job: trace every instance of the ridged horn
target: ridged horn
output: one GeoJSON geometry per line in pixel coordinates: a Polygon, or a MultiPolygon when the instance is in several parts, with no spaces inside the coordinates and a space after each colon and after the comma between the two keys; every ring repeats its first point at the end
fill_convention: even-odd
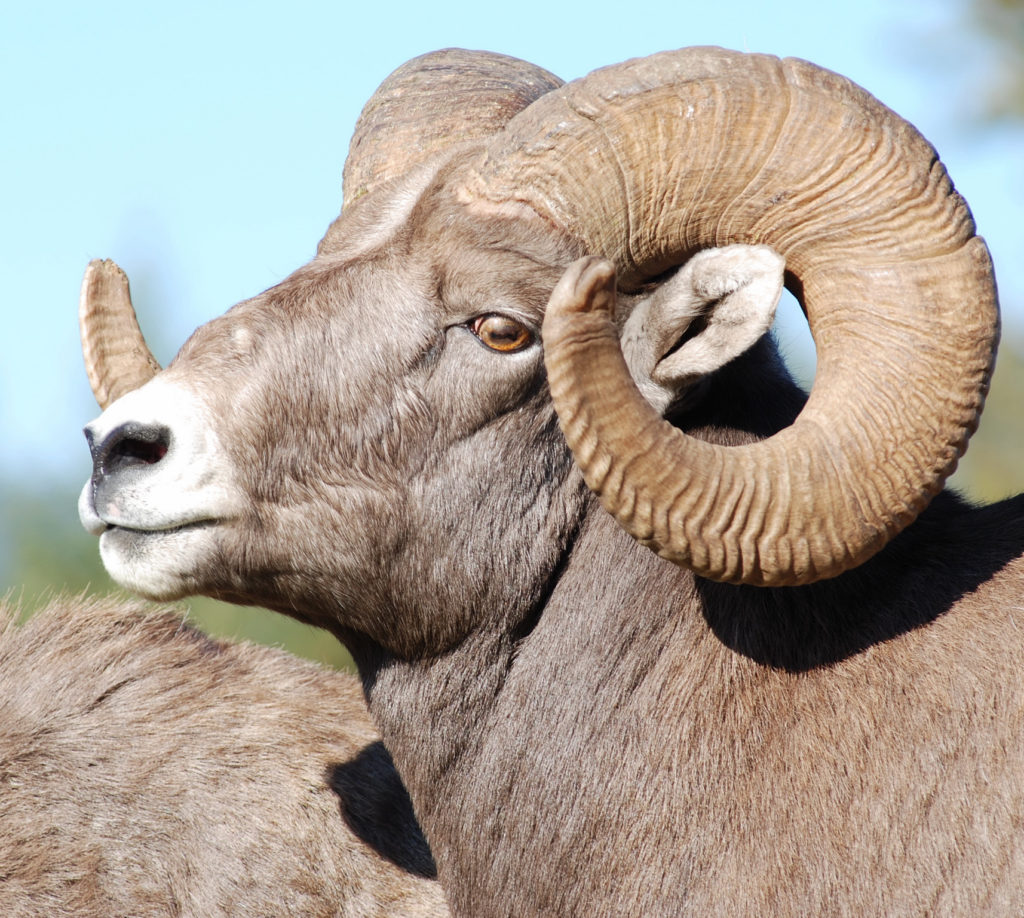
{"type": "Polygon", "coordinates": [[[357,122],[343,174],[343,210],[368,193],[456,144],[484,138],[504,128],[510,118],[544,94],[564,84],[550,72],[518,59],[496,53],[458,49],[446,49],[419,56],[405,63],[388,76],[365,105],[357,122]]]}
{"type": "Polygon", "coordinates": [[[161,368],[147,346],[139,326],[131,300],[128,280],[122,269],[112,261],[97,260],[90,261],[83,278],[79,308],[79,323],[84,362],[91,389],[100,407],[105,410],[112,402],[150,380],[161,368]]]}
{"type": "Polygon", "coordinates": [[[772,245],[786,260],[790,288],[803,304],[818,351],[817,375],[807,406],[792,426],[750,447],[720,447],[688,437],[657,416],[636,392],[622,359],[610,311],[609,267],[578,264],[552,297],[542,329],[550,386],[562,428],[590,487],[629,532],[664,557],[715,580],[766,585],[802,584],[837,575],[865,561],[920,513],[956,466],[984,404],[998,337],[998,307],[989,254],[935,152],[915,129],[852,82],[803,61],[699,48],[668,52],[597,71],[539,99],[490,142],[485,156],[462,176],[462,192],[491,202],[522,201],[579,239],[583,251],[608,256],[627,288],[661,273],[703,247],[740,243],[772,245]]]}

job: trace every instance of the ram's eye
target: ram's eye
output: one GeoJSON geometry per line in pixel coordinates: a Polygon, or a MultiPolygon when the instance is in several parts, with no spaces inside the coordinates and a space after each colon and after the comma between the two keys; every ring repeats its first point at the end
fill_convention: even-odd
{"type": "Polygon", "coordinates": [[[470,323],[470,328],[482,343],[493,350],[506,353],[520,350],[530,345],[534,339],[534,335],[525,325],[507,316],[496,314],[487,314],[478,317],[470,323]]]}

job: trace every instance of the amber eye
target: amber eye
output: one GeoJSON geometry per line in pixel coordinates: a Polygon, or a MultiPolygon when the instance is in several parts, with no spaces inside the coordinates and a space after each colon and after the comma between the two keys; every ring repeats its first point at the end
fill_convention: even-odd
{"type": "Polygon", "coordinates": [[[509,317],[497,314],[488,314],[476,318],[470,324],[470,328],[483,344],[498,352],[510,352],[520,350],[531,344],[533,340],[533,333],[521,323],[509,317]]]}

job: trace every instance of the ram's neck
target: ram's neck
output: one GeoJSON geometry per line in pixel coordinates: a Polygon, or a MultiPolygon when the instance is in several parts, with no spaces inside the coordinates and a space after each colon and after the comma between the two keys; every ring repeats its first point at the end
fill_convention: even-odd
{"type": "MultiPolygon", "coordinates": [[[[371,713],[407,787],[437,863],[440,878],[453,890],[508,889],[516,884],[518,854],[535,846],[515,836],[530,826],[554,826],[544,814],[553,799],[595,808],[610,758],[622,757],[618,728],[599,736],[603,722],[620,716],[634,690],[647,696],[657,669],[665,665],[664,647],[689,642],[716,644],[699,614],[692,576],[666,564],[630,539],[595,506],[558,574],[532,629],[514,639],[499,631],[481,631],[446,655],[411,663],[355,651],[366,684],[371,713]],[[646,605],[646,615],[635,616],[635,602],[646,605]]],[[[457,914],[483,915],[481,902],[475,898],[454,904],[457,914]]],[[[549,852],[556,861],[568,852],[553,841],[549,852]]],[[[570,847],[580,841],[571,831],[565,838],[570,847]]],[[[731,655],[718,645],[719,657],[731,655]]],[[[700,660],[698,652],[683,655],[700,660]]],[[[599,809],[589,815],[600,821],[599,809]]]]}
{"type": "Polygon", "coordinates": [[[425,826],[434,808],[450,797],[467,762],[472,762],[479,745],[482,725],[490,719],[501,692],[513,656],[510,642],[502,636],[478,632],[445,655],[424,660],[404,661],[383,655],[355,655],[364,683],[371,713],[401,773],[425,826]]]}

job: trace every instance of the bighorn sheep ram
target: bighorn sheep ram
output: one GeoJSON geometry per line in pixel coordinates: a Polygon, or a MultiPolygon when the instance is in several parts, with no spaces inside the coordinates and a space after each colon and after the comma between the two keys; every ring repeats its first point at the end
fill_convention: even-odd
{"type": "Polygon", "coordinates": [[[408,788],[456,915],[804,915],[1017,914],[1024,897],[1024,639],[1024,497],[978,509],[942,489],[980,415],[995,350],[999,316],[989,254],[936,154],[916,130],[848,80],[802,61],[693,48],[612,66],[567,85],[524,63],[488,54],[446,51],[410,62],[390,77],[362,112],[345,169],[344,207],[308,266],[198,330],[156,378],[116,268],[96,262],[86,277],[83,318],[91,379],[107,410],[87,428],[95,469],[79,508],[110,572],[124,586],[155,598],[197,593],[268,606],[334,631],[357,659],[372,714],[408,788]],[[809,398],[789,378],[766,331],[783,281],[804,306],[819,354],[809,398]]]}
{"type": "Polygon", "coordinates": [[[399,916],[423,918],[448,914],[430,855],[400,781],[366,713],[358,681],[271,649],[212,640],[189,626],[173,610],[142,611],[140,602],[62,599],[15,628],[11,609],[0,608],[0,914],[20,918],[139,916],[399,916]]]}

